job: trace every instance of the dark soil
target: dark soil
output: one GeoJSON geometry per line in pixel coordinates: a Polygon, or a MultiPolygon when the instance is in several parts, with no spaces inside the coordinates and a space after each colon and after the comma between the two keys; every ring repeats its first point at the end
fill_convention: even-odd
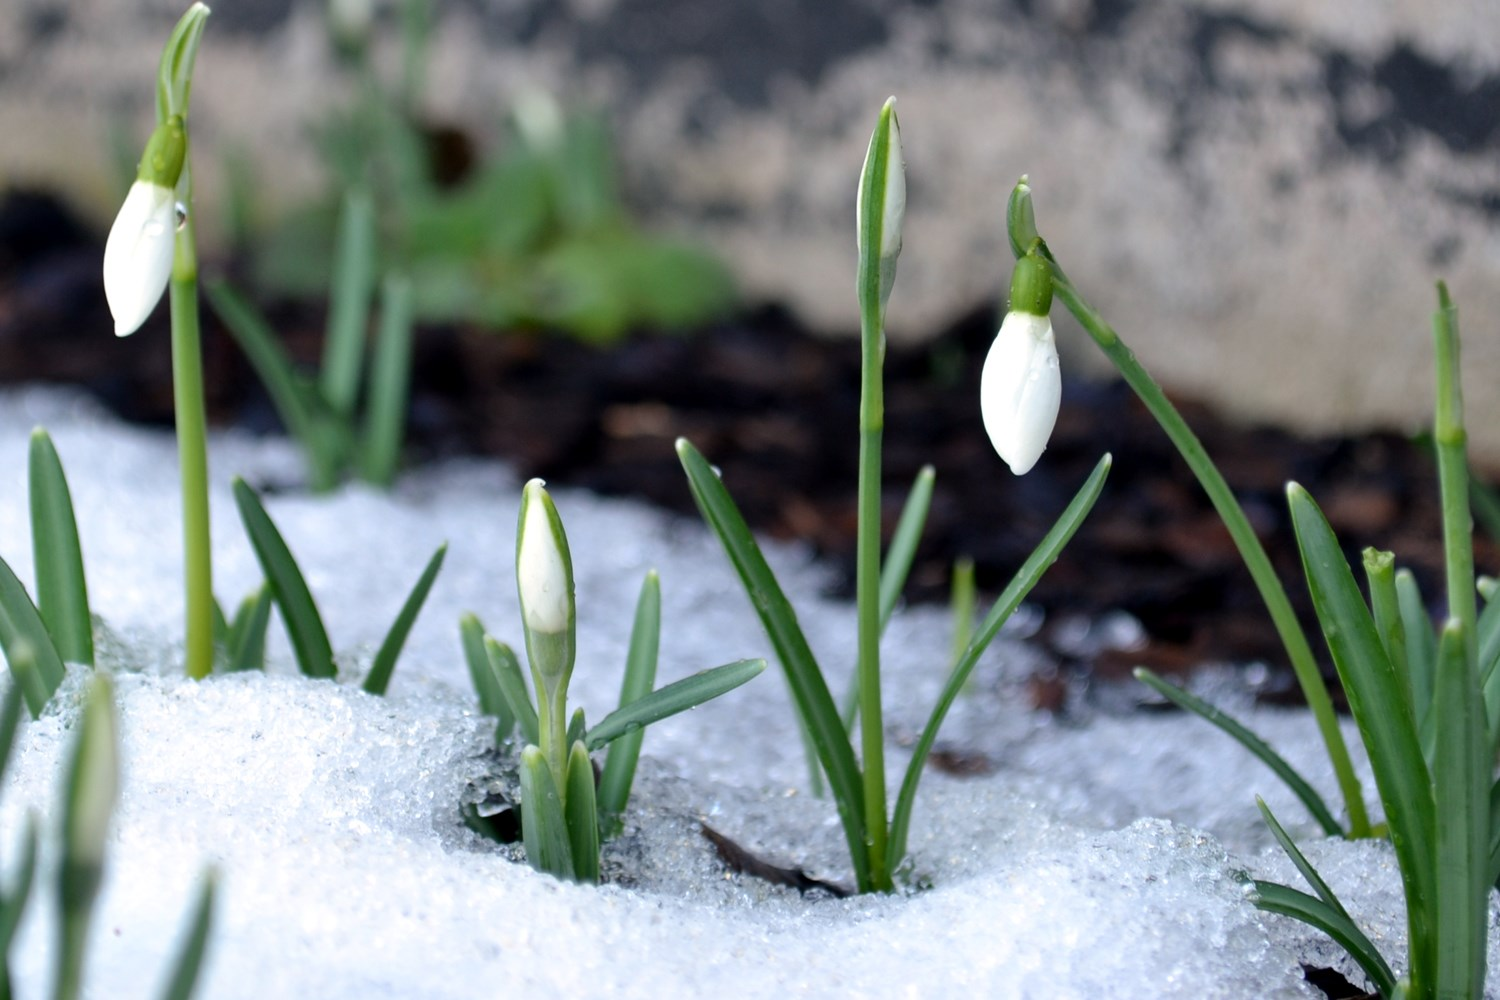
{"type": "MultiPolygon", "coordinates": [[[[759,308],[689,336],[636,336],[617,346],[597,349],[560,336],[450,328],[419,330],[408,453],[413,465],[452,454],[496,455],[557,485],[635,497],[696,517],[672,442],[685,435],[718,467],[753,527],[775,537],[805,539],[836,567],[848,593],[854,540],[858,345],[811,336],[781,309],[759,308]]],[[[1060,421],[1045,456],[1028,476],[1015,478],[988,445],[977,411],[978,371],[995,326],[987,311],[978,311],[918,348],[892,348],[886,361],[886,528],[893,526],[908,485],[924,462],[937,469],[936,500],[906,596],[913,601],[945,600],[953,559],[973,556],[982,592],[997,593],[1107,450],[1115,465],[1098,507],[1032,595],[1050,623],[1120,608],[1140,619],[1150,640],[1146,648],[1072,663],[1066,642],[1050,642],[1063,676],[1084,672],[1117,677],[1137,662],[1175,673],[1204,661],[1266,661],[1273,669],[1272,695],[1292,688],[1274,630],[1232,543],[1186,466],[1132,393],[1119,382],[1066,384],[1060,421]]],[[[47,197],[12,194],[0,204],[0,383],[63,382],[84,386],[127,420],[168,426],[171,419],[169,336],[164,305],[140,333],[116,340],[98,280],[102,242],[47,197]]],[[[1360,545],[1392,549],[1418,576],[1428,597],[1441,598],[1440,524],[1433,464],[1426,448],[1395,434],[1308,438],[1223,420],[1200,401],[1175,398],[1249,513],[1310,630],[1313,625],[1285,509],[1283,486],[1291,478],[1310,488],[1357,561],[1360,545]]],[[[212,420],[271,431],[279,425],[251,370],[210,312],[205,309],[205,363],[212,420]]],[[[305,306],[272,306],[268,313],[295,356],[316,363],[323,317],[305,306]]],[[[1476,562],[1486,573],[1500,568],[1500,550],[1481,537],[1476,562]]],[[[1039,707],[1058,707],[1060,691],[1044,678],[1034,688],[1039,707]]]]}

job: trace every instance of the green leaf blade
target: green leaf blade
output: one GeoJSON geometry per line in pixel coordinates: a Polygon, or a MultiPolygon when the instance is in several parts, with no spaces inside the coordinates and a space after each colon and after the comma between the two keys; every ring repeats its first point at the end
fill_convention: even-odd
{"type": "Polygon", "coordinates": [[[249,302],[223,281],[209,281],[204,285],[209,302],[255,370],[288,433],[301,444],[314,490],[330,489],[337,481],[339,458],[330,449],[331,437],[320,428],[322,403],[312,385],[300,377],[291,359],[267,323],[249,302]]]}
{"type": "Polygon", "coordinates": [[[403,276],[389,275],[382,284],[381,312],[372,366],[369,379],[369,400],[364,433],[362,475],[368,482],[387,487],[394,481],[400,460],[407,416],[413,334],[413,295],[411,281],[403,276]]]}
{"type": "Polygon", "coordinates": [[[400,653],[441,568],[447,551],[447,544],[443,542],[433,554],[393,622],[374,659],[370,672],[363,685],[364,691],[382,696],[386,691],[400,653]]]}
{"type": "Polygon", "coordinates": [[[365,339],[375,281],[376,261],[375,213],[372,199],[363,191],[350,191],[345,196],[340,216],[334,255],[334,270],[330,288],[330,305],[320,379],[321,396],[337,419],[347,426],[353,417],[365,348],[365,339]]]}
{"type": "Polygon", "coordinates": [[[809,734],[832,789],[849,846],[857,884],[863,888],[870,886],[870,870],[866,855],[862,777],[839,713],[820,669],[797,622],[795,613],[766,561],[736,505],[708,462],[686,439],[678,439],[677,450],[696,503],[705,520],[724,547],[766,631],[788,681],[800,720],[809,734]]]}
{"type": "MultiPolygon", "coordinates": [[[[619,708],[626,708],[648,695],[654,687],[658,661],[661,605],[660,584],[655,570],[647,573],[638,598],[619,701],[619,708]]],[[[628,801],[644,739],[644,726],[619,736],[609,747],[599,785],[597,803],[600,817],[609,833],[617,831],[628,801]]]]}
{"type": "Polygon", "coordinates": [[[1431,907],[1435,898],[1435,808],[1430,777],[1421,748],[1410,699],[1388,656],[1331,527],[1306,491],[1291,483],[1286,492],[1313,603],[1364,743],[1385,811],[1407,898],[1414,983],[1429,979],[1432,970],[1425,965],[1432,957],[1433,932],[1431,907]]]}
{"type": "Polygon", "coordinates": [[[212,929],[218,880],[217,872],[210,870],[203,876],[187,927],[187,933],[172,965],[171,975],[161,995],[163,1000],[190,1000],[196,988],[212,929]]]}
{"type": "Polygon", "coordinates": [[[574,879],[574,865],[562,801],[544,754],[537,746],[526,746],[522,752],[520,773],[522,802],[522,835],[528,861],[535,870],[566,880],[574,879]]]}
{"type": "Polygon", "coordinates": [[[302,673],[309,677],[334,678],[336,674],[331,646],[322,619],[303,576],[285,541],[251,488],[240,478],[233,481],[233,494],[252,546],[280,611],[302,673]]]}
{"type": "Polygon", "coordinates": [[[515,652],[507,645],[486,636],[484,640],[485,651],[502,695],[525,740],[530,743],[538,743],[540,739],[540,722],[537,709],[527,691],[522,670],[515,652]]]}
{"type": "Polygon", "coordinates": [[[927,464],[919,472],[914,481],[896,526],[881,570],[879,590],[880,625],[883,632],[899,600],[914,561],[916,553],[930,510],[935,484],[935,469],[927,464]]]}
{"type": "Polygon", "coordinates": [[[1223,731],[1261,761],[1287,785],[1329,836],[1342,836],[1345,832],[1320,795],[1291,765],[1254,732],[1223,711],[1211,705],[1184,689],[1165,680],[1146,668],[1136,667],[1134,676],[1177,706],[1198,716],[1223,731]]]}
{"type": "Polygon", "coordinates": [[[1255,880],[1253,902],[1256,907],[1266,912],[1288,916],[1321,930],[1347,951],[1358,964],[1382,997],[1393,998],[1398,996],[1395,975],[1368,937],[1345,915],[1339,913],[1322,901],[1304,892],[1272,882],[1255,880]]]}
{"type": "Polygon", "coordinates": [[[752,679],[765,669],[765,661],[761,659],[747,659],[704,670],[654,691],[610,713],[587,733],[583,741],[590,750],[597,749],[653,723],[690,709],[728,692],[752,679]]]}
{"type": "Polygon", "coordinates": [[[473,685],[476,691],[482,713],[497,719],[496,738],[497,744],[508,737],[515,727],[515,718],[501,690],[496,670],[485,648],[486,633],[479,619],[471,613],[465,613],[460,620],[460,633],[461,645],[473,685]]]}
{"type": "Polygon", "coordinates": [[[1437,811],[1436,898],[1434,902],[1434,940],[1437,946],[1435,996],[1483,996],[1490,879],[1490,792],[1493,775],[1483,703],[1476,672],[1467,652],[1469,644],[1465,622],[1452,618],[1442,632],[1437,659],[1434,710],[1437,739],[1432,769],[1435,804],[1437,811]]]}
{"type": "Polygon", "coordinates": [[[12,673],[23,692],[33,719],[39,716],[63,679],[65,668],[42,619],[23,586],[5,561],[0,558],[0,648],[4,651],[12,673]]]}
{"type": "Polygon", "coordinates": [[[1099,497],[1112,464],[1111,456],[1105,453],[1074,497],[998,598],[978,630],[967,651],[954,666],[913,750],[892,815],[887,862],[888,870],[895,871],[905,855],[911,815],[922,772],[942,722],[982,654],[1006,621],[1059,555],[1099,497]]]}
{"type": "Polygon", "coordinates": [[[595,793],[595,777],[592,763],[583,742],[572,742],[568,763],[567,786],[565,809],[570,849],[576,880],[588,884],[598,883],[600,873],[600,832],[595,793]]]}
{"type": "Polygon", "coordinates": [[[273,599],[269,584],[263,583],[253,593],[247,596],[236,613],[234,621],[228,626],[225,642],[228,659],[228,672],[264,671],[266,642],[273,599]]]}
{"type": "Polygon", "coordinates": [[[71,495],[59,456],[47,432],[38,426],[31,434],[29,457],[29,497],[38,611],[52,636],[59,656],[65,661],[92,666],[94,662],[92,627],[83,560],[71,495]]]}

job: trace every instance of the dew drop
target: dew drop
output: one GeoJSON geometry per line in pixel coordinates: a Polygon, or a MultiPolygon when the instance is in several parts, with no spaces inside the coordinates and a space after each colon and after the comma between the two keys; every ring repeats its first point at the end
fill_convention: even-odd
{"type": "Polygon", "coordinates": [[[179,201],[175,205],[176,230],[180,232],[184,229],[188,218],[188,210],[186,205],[179,201]]]}
{"type": "Polygon", "coordinates": [[[165,228],[159,221],[150,221],[145,224],[142,231],[147,238],[154,239],[161,237],[165,233],[165,228]]]}

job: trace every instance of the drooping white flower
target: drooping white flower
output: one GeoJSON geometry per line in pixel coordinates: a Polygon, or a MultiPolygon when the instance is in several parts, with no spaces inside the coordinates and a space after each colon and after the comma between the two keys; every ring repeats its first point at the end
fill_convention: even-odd
{"type": "Polygon", "coordinates": [[[517,556],[517,576],[520,601],[526,626],[535,633],[556,634],[567,630],[573,605],[572,582],[560,539],[561,527],[541,479],[533,479],[524,486],[517,556]]]}
{"type": "Polygon", "coordinates": [[[106,297],[115,322],[115,333],[121,337],[131,334],[145,322],[164,292],[172,271],[176,223],[176,203],[174,190],[146,180],[138,180],[133,183],[110,231],[104,253],[103,278],[106,297]]]}
{"type": "Polygon", "coordinates": [[[1007,313],[987,356],[982,372],[980,394],[982,420],[994,446],[1016,476],[1029,472],[1043,452],[1055,424],[1060,405],[1061,387],[1059,363],[1050,317],[1012,309],[1007,313]]]}

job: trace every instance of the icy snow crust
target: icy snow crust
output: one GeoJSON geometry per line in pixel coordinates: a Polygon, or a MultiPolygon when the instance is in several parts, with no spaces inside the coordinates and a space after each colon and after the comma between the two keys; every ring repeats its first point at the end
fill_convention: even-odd
{"type": "MultiPolygon", "coordinates": [[[[1261,830],[1252,795],[1263,794],[1386,954],[1399,965],[1404,923],[1398,876],[1386,845],[1321,841],[1301,809],[1264,769],[1214,730],[1174,714],[1118,717],[1085,710],[1061,724],[1025,710],[1016,685],[1036,655],[1013,635],[998,642],[950,718],[941,742],[998,760],[994,774],[959,779],[928,771],[912,825],[912,883],[927,887],[896,898],[812,899],[725,871],[697,828],[701,820],[776,861],[840,882],[850,877],[832,804],[810,798],[784,682],[777,665],[742,690],[650,729],[626,833],[605,854],[614,884],[586,889],[537,874],[460,825],[457,803],[498,768],[489,723],[479,715],[456,637],[459,614],[472,609],[503,642],[520,640],[512,562],[520,478],[499,463],[459,462],[410,474],[390,496],[351,486],[326,499],[286,491],[265,499],[313,587],[344,666],[339,683],[297,677],[279,623],[272,626],[271,674],[224,676],[197,683],[181,678],[178,503],[172,438],[119,425],[75,395],[37,389],[0,394],[0,555],[30,584],[25,457],[30,428],[48,426],[71,478],[95,613],[108,631],[100,655],[119,682],[125,781],[89,957],[90,997],[155,997],[201,870],[214,864],[224,878],[201,998],[277,997],[672,996],[1321,997],[1303,981],[1299,961],[1357,973],[1333,945],[1296,922],[1256,912],[1240,888],[1244,871],[1301,884],[1261,830]],[[445,539],[452,548],[384,699],[362,694],[355,683],[429,553],[445,539]]],[[[580,613],[573,697],[596,720],[614,706],[634,599],[647,568],[661,571],[664,625],[659,683],[770,649],[717,544],[697,522],[575,492],[550,483],[572,544],[580,613]]],[[[256,484],[296,482],[299,459],[286,443],[223,434],[211,444],[216,591],[230,607],[261,580],[228,492],[232,474],[256,484]]],[[[885,664],[891,788],[942,681],[947,615],[918,608],[898,613],[887,634],[885,664]]],[[[25,727],[0,800],[0,867],[10,868],[26,811],[51,814],[80,691],[75,671],[44,718],[25,727]]],[[[769,546],[767,551],[838,691],[853,659],[853,609],[819,596],[826,579],[799,548],[769,546]]],[[[1308,715],[1236,707],[1330,798],[1334,787],[1308,715]]],[[[15,950],[19,996],[42,997],[51,980],[51,858],[15,950]]]]}

